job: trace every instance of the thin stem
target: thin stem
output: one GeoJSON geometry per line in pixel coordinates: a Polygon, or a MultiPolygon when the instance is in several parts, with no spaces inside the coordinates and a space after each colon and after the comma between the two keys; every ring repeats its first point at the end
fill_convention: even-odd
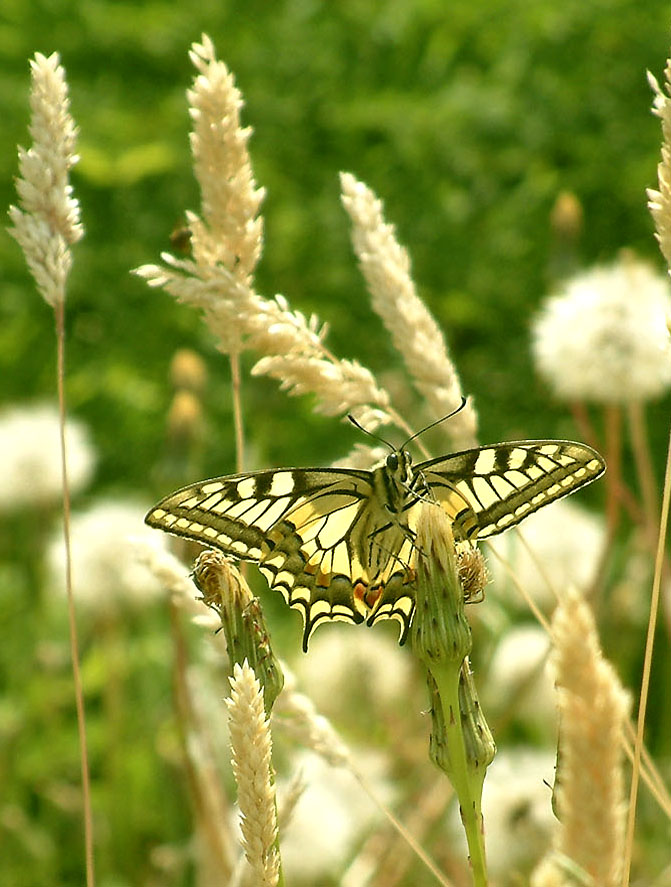
{"type": "Polygon", "coordinates": [[[659,493],[653,469],[643,405],[640,401],[629,402],[627,410],[628,420],[636,469],[643,500],[646,528],[648,532],[658,524],[658,501],[659,493]]]}
{"type": "Polygon", "coordinates": [[[613,535],[619,519],[619,498],[618,491],[621,479],[621,420],[622,416],[620,407],[616,405],[607,405],[605,409],[606,441],[606,462],[608,466],[608,470],[605,476],[607,493],[606,512],[607,526],[609,535],[613,535]]]}
{"type": "MultiPolygon", "coordinates": [[[[640,770],[642,780],[646,785],[655,801],[667,818],[671,819],[671,799],[662,779],[661,775],[651,760],[648,750],[643,745],[642,752],[642,765],[640,770]]],[[[634,762],[634,753],[635,729],[628,720],[625,724],[626,737],[623,737],[622,744],[625,754],[633,766],[634,762]]]]}
{"type": "Polygon", "coordinates": [[[587,409],[583,401],[575,401],[570,404],[571,414],[582,437],[589,445],[597,449],[601,449],[601,446],[598,435],[591,420],[587,409]]]}
{"type": "Polygon", "coordinates": [[[236,452],[236,471],[240,474],[244,469],[245,458],[244,447],[244,435],[241,400],[241,386],[240,363],[239,352],[229,354],[231,370],[232,394],[236,452]]]}
{"type": "Polygon", "coordinates": [[[434,861],[408,829],[393,813],[389,807],[381,800],[372,788],[366,777],[356,767],[349,770],[357,780],[360,786],[377,806],[393,827],[425,866],[443,887],[452,887],[451,883],[440,870],[434,861]]]}
{"type": "Polygon", "coordinates": [[[70,527],[71,507],[67,463],[65,427],[65,344],[64,299],[58,299],[54,307],[57,345],[57,381],[63,497],[63,525],[65,556],[65,576],[67,600],[71,657],[77,717],[81,764],[81,770],[84,816],[86,876],[87,887],[95,887],[95,874],[93,844],[93,822],[91,806],[90,783],[83,690],[80,669],[79,651],[72,580],[71,536],[70,527]]]}
{"type": "MultiPolygon", "coordinates": [[[[425,838],[432,825],[441,820],[445,813],[447,806],[454,795],[453,788],[449,782],[441,779],[433,781],[432,785],[423,790],[416,806],[408,812],[406,825],[402,827],[401,836],[405,838],[404,832],[411,836],[413,843],[396,841],[395,835],[391,834],[377,857],[383,860],[370,887],[395,887],[402,883],[407,883],[407,876],[412,860],[412,854],[418,851],[425,854],[419,842],[425,838]]],[[[441,872],[431,860],[431,870],[443,887],[453,887],[453,883],[441,872]]],[[[392,824],[395,830],[398,821],[394,818],[390,818],[392,824]]],[[[357,862],[355,858],[351,866],[352,870],[357,862]]],[[[388,818],[394,816],[390,813],[388,818]]]]}
{"type": "Polygon", "coordinates": [[[196,822],[196,830],[200,832],[205,846],[200,858],[201,870],[216,872],[217,877],[222,880],[230,879],[234,864],[234,847],[229,828],[231,810],[214,763],[214,756],[206,733],[193,705],[187,679],[187,650],[177,605],[170,600],[170,621],[173,646],[173,663],[172,678],[177,730],[182,749],[182,760],[193,805],[196,822]],[[189,742],[190,734],[198,738],[197,745],[189,742]],[[194,746],[199,750],[194,755],[194,746]]]}
{"type": "Polygon", "coordinates": [[[652,657],[660,594],[664,557],[664,548],[667,532],[669,504],[671,497],[671,432],[669,439],[658,541],[647,634],[639,706],[630,798],[622,882],[623,887],[627,887],[629,881],[636,817],[636,808],[644,730],[650,679],[652,657]]]}
{"type": "MultiPolygon", "coordinates": [[[[519,580],[508,559],[501,555],[493,546],[489,545],[487,551],[497,559],[503,566],[516,589],[529,608],[531,612],[549,636],[550,633],[550,626],[544,614],[519,580]]],[[[524,539],[521,535],[518,530],[519,539],[524,539]]],[[[530,548],[526,549],[531,552],[530,548]]]]}

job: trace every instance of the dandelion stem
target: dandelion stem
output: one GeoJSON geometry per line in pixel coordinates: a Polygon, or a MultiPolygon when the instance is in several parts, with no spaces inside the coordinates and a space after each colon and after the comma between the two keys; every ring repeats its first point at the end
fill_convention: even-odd
{"type": "Polygon", "coordinates": [[[87,887],[94,887],[95,879],[93,844],[93,823],[91,807],[89,769],[83,692],[80,668],[79,650],[72,583],[72,564],[70,530],[71,504],[68,478],[65,427],[65,346],[64,299],[60,299],[55,302],[54,308],[57,345],[57,381],[60,433],[61,465],[63,496],[63,527],[65,554],[65,579],[67,596],[70,645],[80,750],[84,819],[86,875],[87,887]]]}

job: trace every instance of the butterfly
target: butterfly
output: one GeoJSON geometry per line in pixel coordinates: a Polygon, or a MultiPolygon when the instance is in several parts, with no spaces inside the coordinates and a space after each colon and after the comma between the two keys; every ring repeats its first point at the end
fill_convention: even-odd
{"type": "Polygon", "coordinates": [[[558,440],[543,440],[500,443],[449,454],[413,465],[410,453],[403,447],[391,451],[382,465],[371,470],[336,468],[292,468],[264,470],[209,479],[188,485],[166,497],[150,510],[144,521],[150,526],[212,546],[237,559],[256,562],[272,588],[279,590],[289,605],[302,611],[304,621],[303,650],[316,626],[326,619],[372,624],[381,618],[395,618],[401,623],[401,644],[406,639],[414,610],[414,536],[421,502],[438,503],[448,515],[456,543],[469,543],[498,534],[544,506],[597,479],[606,470],[603,458],[585,444],[558,440]]]}

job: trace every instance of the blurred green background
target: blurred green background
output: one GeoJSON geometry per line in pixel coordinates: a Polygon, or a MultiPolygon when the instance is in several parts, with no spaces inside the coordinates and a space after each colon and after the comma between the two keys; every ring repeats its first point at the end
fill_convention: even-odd
{"type": "MultiPolygon", "coordinates": [[[[347,217],[339,202],[338,170],[349,170],[375,190],[411,257],[418,290],[444,330],[466,393],[475,396],[483,442],[520,437],[576,436],[564,405],[554,404],[531,369],[528,322],[560,273],[612,259],[626,246],[662,269],[644,191],[655,184],[660,138],[645,69],[661,78],[669,46],[670,6],[662,0],[569,0],[361,2],[203,0],[199,3],[4,0],[0,18],[1,206],[15,202],[16,144],[28,145],[29,57],[58,50],[67,73],[81,159],[71,179],[82,209],[86,238],[76,247],[67,303],[69,409],[90,427],[100,463],[88,496],[132,492],[147,500],[168,491],[156,470],[166,446],[166,415],[172,395],[167,372],[175,350],[189,346],[205,357],[210,377],[205,402],[208,432],[201,456],[201,476],[234,470],[234,448],[228,367],[198,315],[130,275],[130,268],[157,260],[187,208],[198,210],[199,194],[191,169],[185,91],[194,74],[186,50],[205,31],[235,76],[246,102],[242,121],[255,129],[250,147],[257,183],[265,188],[265,251],[257,275],[257,290],[267,296],[282,292],[294,307],[330,323],[329,346],[340,357],[356,358],[385,381],[401,363],[371,309],[351,251],[347,217]],[[583,227],[574,245],[568,245],[550,221],[557,198],[569,190],[582,205],[583,227]]],[[[77,785],[73,711],[65,713],[49,758],[43,756],[44,708],[71,705],[67,667],[45,687],[34,654],[39,642],[65,629],[64,620],[42,625],[33,573],[22,566],[36,521],[24,514],[13,531],[22,555],[5,555],[3,619],[13,635],[0,654],[1,673],[13,699],[0,712],[3,790],[35,825],[34,846],[12,834],[2,855],[11,884],[81,884],[81,844],[71,822],[41,789],[55,774],[77,785]]],[[[105,719],[96,720],[95,693],[109,666],[92,634],[83,640],[91,689],[94,775],[114,775],[105,787],[101,885],[191,882],[153,880],[140,863],[147,846],[188,836],[188,803],[184,796],[166,804],[159,779],[147,770],[151,746],[112,760],[103,755],[105,719]]],[[[55,398],[55,351],[52,311],[37,296],[16,242],[3,233],[0,248],[4,282],[0,299],[0,405],[55,398]]],[[[358,436],[339,421],[313,415],[309,399],[287,399],[271,381],[243,378],[245,415],[255,465],[327,464],[348,452],[358,436]]],[[[141,710],[153,711],[149,725],[138,715],[123,723],[125,749],[146,740],[147,729],[163,730],[170,716],[167,617],[155,610],[116,654],[141,710]]],[[[651,433],[661,455],[668,402],[653,406],[651,433]]]]}
{"type": "MultiPolygon", "coordinates": [[[[268,192],[264,207],[266,244],[257,279],[259,293],[284,293],[295,307],[330,323],[330,346],[339,356],[356,358],[381,375],[400,362],[372,311],[350,248],[348,222],[339,202],[338,170],[349,170],[375,190],[410,253],[418,289],[443,328],[466,391],[477,399],[483,442],[514,436],[548,436],[561,431],[560,417],[532,373],[528,349],[528,321],[554,278],[558,247],[549,219],[559,193],[574,191],[584,210],[584,229],[575,258],[581,265],[609,259],[628,246],[661,267],[644,190],[654,184],[660,137],[645,69],[661,77],[668,46],[669,8],[664,2],[605,2],[415,2],[204,2],[196,9],[184,3],[24,3],[8,0],[0,32],[2,75],[2,205],[15,201],[16,143],[28,144],[28,58],[35,52],[60,51],[70,85],[73,114],[81,130],[74,188],[81,202],[87,238],[77,247],[68,296],[70,410],[90,423],[101,458],[99,485],[146,485],[148,465],[163,442],[168,363],[176,347],[191,346],[207,357],[212,380],[208,404],[212,426],[205,467],[220,474],[234,465],[227,363],[214,353],[211,337],[195,313],[129,275],[129,268],[157,260],[187,208],[198,209],[198,191],[190,167],[185,91],[192,77],[187,48],[205,30],[234,74],[246,100],[243,121],[254,128],[251,150],[257,180],[268,192]]],[[[4,281],[0,330],[0,369],[3,401],[53,396],[53,346],[51,312],[36,298],[18,247],[7,235],[0,238],[4,281]]],[[[262,464],[328,462],[347,451],[357,437],[331,420],[312,418],[309,402],[288,401],[267,381],[246,385],[247,415],[262,464]],[[299,414],[306,432],[297,441],[293,419],[299,414]]]]}

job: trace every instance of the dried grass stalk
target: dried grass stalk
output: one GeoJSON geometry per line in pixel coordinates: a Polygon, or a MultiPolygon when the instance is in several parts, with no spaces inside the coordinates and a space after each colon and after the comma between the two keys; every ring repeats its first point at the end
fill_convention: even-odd
{"type": "Polygon", "coordinates": [[[588,604],[578,592],[572,590],[562,600],[553,617],[552,632],[560,717],[560,763],[556,791],[557,810],[560,824],[554,843],[554,848],[537,869],[532,880],[534,887],[575,883],[575,873],[579,872],[597,887],[616,887],[620,882],[624,845],[626,809],[623,768],[622,736],[631,703],[611,665],[604,659],[600,646],[593,615],[588,604]]]}
{"type": "Polygon", "coordinates": [[[286,299],[279,295],[269,301],[253,290],[252,277],[262,249],[262,220],[258,213],[264,194],[254,181],[247,145],[252,129],[240,127],[241,95],[224,63],[216,59],[213,44],[204,34],[201,43],[194,43],[190,56],[198,72],[188,96],[193,126],[191,141],[195,172],[201,189],[201,215],[186,213],[194,257],[180,259],[168,253],[162,254],[163,265],[145,265],[135,270],[152,287],[162,287],[180,301],[201,309],[223,352],[234,356],[246,347],[264,355],[254,368],[254,374],[265,374],[280,380],[283,388],[294,394],[317,394],[317,410],[327,415],[341,415],[350,411],[371,430],[390,419],[389,397],[369,371],[355,361],[339,361],[322,345],[326,330],[314,315],[309,318],[291,310],[286,299]]]}
{"type": "Polygon", "coordinates": [[[263,220],[257,214],[265,194],[264,189],[255,186],[247,145],[252,128],[241,128],[239,115],[243,100],[226,65],[216,59],[214,47],[210,39],[204,34],[201,44],[194,43],[188,56],[199,73],[187,95],[193,126],[190,138],[195,174],[201,189],[202,219],[192,212],[187,214],[194,258],[197,264],[204,267],[220,264],[231,271],[235,278],[245,284],[250,282],[262,250],[263,220]]]}
{"type": "Polygon", "coordinates": [[[667,263],[671,269],[671,97],[671,59],[669,59],[665,71],[665,82],[666,92],[663,91],[655,77],[648,71],[648,80],[654,92],[653,113],[661,119],[663,140],[661,150],[661,161],[657,166],[659,190],[648,189],[648,205],[656,227],[656,236],[667,263]]]}
{"type": "Polygon", "coordinates": [[[30,133],[34,144],[27,150],[19,146],[19,176],[16,181],[20,207],[10,205],[9,214],[12,225],[10,233],[20,245],[40,293],[48,304],[54,307],[64,302],[66,281],[72,262],[70,247],[83,236],[78,200],[74,199],[68,173],[79,159],[75,152],[77,129],[69,112],[68,90],[64,71],[56,52],[47,57],[36,52],[35,59],[30,61],[32,81],[30,98],[31,114],[30,133]]]}
{"type": "MultiPolygon", "coordinates": [[[[410,261],[406,250],[397,242],[393,226],[385,222],[381,202],[369,188],[349,173],[341,173],[342,201],[352,220],[352,237],[353,245],[372,298],[373,307],[381,317],[406,365],[417,389],[426,400],[435,419],[446,415],[459,406],[461,399],[461,387],[456,369],[449,357],[443,335],[435,320],[417,294],[410,272],[410,261]]],[[[477,419],[474,411],[469,403],[449,423],[448,430],[457,447],[473,446],[476,442],[477,419]]]]}
{"type": "Polygon", "coordinates": [[[232,751],[232,764],[238,788],[238,800],[241,816],[242,844],[253,875],[253,883],[259,887],[275,887],[279,880],[280,860],[277,848],[277,821],[274,785],[271,776],[271,759],[272,743],[269,722],[265,715],[263,693],[251,667],[245,663],[235,666],[231,682],[231,696],[227,701],[232,751]]]}

